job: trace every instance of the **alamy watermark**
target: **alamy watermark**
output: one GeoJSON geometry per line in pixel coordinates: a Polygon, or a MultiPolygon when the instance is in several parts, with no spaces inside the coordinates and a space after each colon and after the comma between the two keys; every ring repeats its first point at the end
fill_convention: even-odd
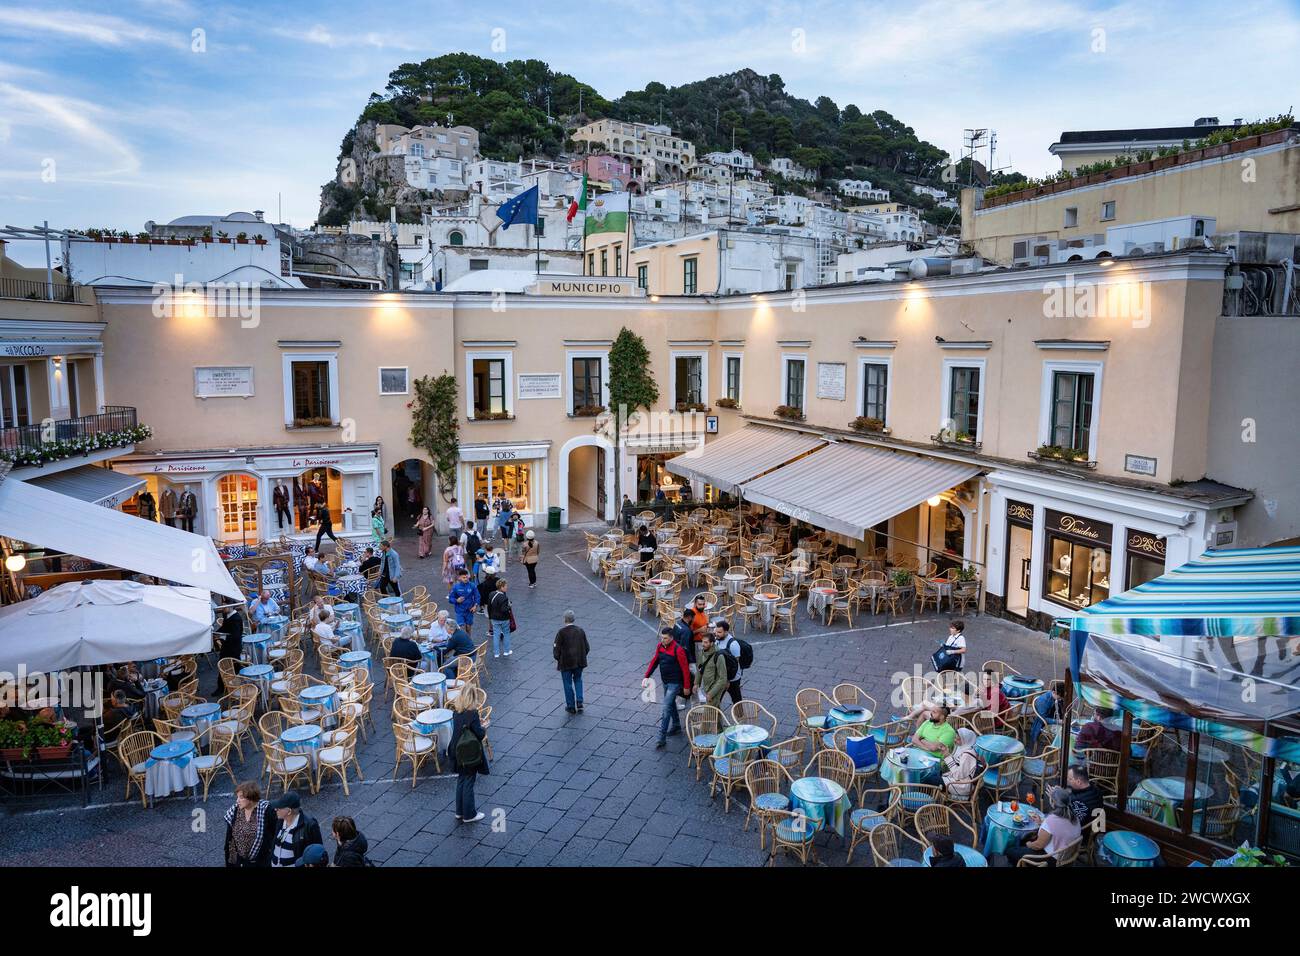
{"type": "Polygon", "coordinates": [[[249,282],[186,282],[179,272],[172,283],[160,282],[154,283],[151,290],[153,296],[152,313],[156,318],[238,318],[242,328],[256,328],[260,323],[260,285],[249,282]]]}

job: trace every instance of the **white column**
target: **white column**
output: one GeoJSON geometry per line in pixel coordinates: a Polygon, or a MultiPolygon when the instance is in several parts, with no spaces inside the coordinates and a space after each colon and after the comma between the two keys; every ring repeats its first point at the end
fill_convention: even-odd
{"type": "Polygon", "coordinates": [[[95,379],[96,403],[96,412],[102,414],[105,409],[105,390],[103,356],[102,352],[96,352],[93,357],[93,372],[95,379]]]}

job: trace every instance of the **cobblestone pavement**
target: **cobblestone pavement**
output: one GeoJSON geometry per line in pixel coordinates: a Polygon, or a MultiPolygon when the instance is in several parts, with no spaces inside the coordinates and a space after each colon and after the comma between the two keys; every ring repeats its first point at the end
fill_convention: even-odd
{"type": "MultiPolygon", "coordinates": [[[[365,778],[346,797],[337,782],[303,798],[305,809],[327,826],[333,815],[351,814],[369,841],[371,858],[382,865],[758,865],[765,861],[754,826],[743,831],[745,797],[726,814],[688,767],[683,737],[670,738],[666,751],[654,750],[658,705],[642,702],[640,681],[657,637],[651,620],[634,616],[630,596],[612,587],[607,594],[584,563],[581,533],[573,528],[557,534],[543,533],[538,589],[529,590],[522,567],[512,561],[507,571],[519,626],[512,657],[492,660],[484,685],[493,706],[491,774],[478,780],[478,802],[488,819],[462,826],[453,818],[454,776],[438,776],[431,764],[412,789],[410,775],[393,780],[394,747],[388,712],[375,695],[376,730],[358,750],[365,778]],[[550,647],[565,609],[574,609],[591,642],[583,715],[567,716],[550,647]]],[[[147,810],[123,799],[124,780],[115,765],[102,791],[92,790],[90,808],[63,796],[0,805],[0,865],[219,865],[226,809],[232,797],[228,778],[215,782],[209,801],[172,797],[147,810]]],[[[947,614],[915,620],[867,616],[829,630],[801,616],[796,637],[754,635],[755,665],[746,675],[744,693],[776,714],[781,735],[794,734],[796,690],[807,685],[828,690],[846,679],[860,685],[884,705],[892,690],[891,675],[923,665],[946,632],[947,614]]],[[[1037,633],[988,616],[970,617],[967,629],[970,666],[995,657],[1041,677],[1063,675],[1067,648],[1037,633]]],[[[445,597],[437,558],[417,559],[413,539],[401,539],[398,544],[406,571],[404,589],[423,582],[437,600],[445,597]]],[[[819,861],[843,866],[846,853],[836,837],[818,836],[819,861]]],[[[250,753],[236,777],[257,777],[261,757],[250,753]]],[[[210,694],[216,675],[203,669],[200,688],[210,694]]],[[[870,854],[858,852],[852,865],[861,865],[870,854]]],[[[486,630],[481,621],[474,630],[480,641],[486,630]]]]}

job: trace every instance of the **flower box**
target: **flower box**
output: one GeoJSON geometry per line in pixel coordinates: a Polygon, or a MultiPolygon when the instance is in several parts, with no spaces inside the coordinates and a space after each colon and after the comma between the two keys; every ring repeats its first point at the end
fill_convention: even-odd
{"type": "Polygon", "coordinates": [[[805,418],[804,412],[800,409],[796,407],[785,405],[780,405],[774,409],[773,416],[792,421],[803,421],[805,418]]]}
{"type": "Polygon", "coordinates": [[[24,759],[24,752],[23,748],[0,748],[0,760],[11,761],[18,761],[24,759]]]}
{"type": "Polygon", "coordinates": [[[883,422],[879,419],[870,417],[860,416],[849,422],[849,428],[855,431],[866,434],[875,434],[886,436],[891,435],[891,430],[885,426],[883,422]]]}
{"type": "Polygon", "coordinates": [[[64,744],[59,746],[45,746],[35,748],[35,752],[38,759],[43,760],[56,760],[65,759],[71,751],[73,742],[69,741],[64,744]]]}
{"type": "Polygon", "coordinates": [[[1040,446],[1037,450],[1026,453],[1030,459],[1041,462],[1058,463],[1092,470],[1096,468],[1097,462],[1088,460],[1086,454],[1055,446],[1040,446]]]}

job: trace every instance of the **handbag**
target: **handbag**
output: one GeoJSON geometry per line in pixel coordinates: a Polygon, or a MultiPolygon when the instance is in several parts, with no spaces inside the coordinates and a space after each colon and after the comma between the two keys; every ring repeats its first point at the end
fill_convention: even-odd
{"type": "Polygon", "coordinates": [[[517,630],[517,625],[512,608],[509,613],[509,630],[512,634],[517,630]]]}
{"type": "Polygon", "coordinates": [[[959,669],[959,655],[954,654],[947,646],[942,646],[933,653],[932,658],[932,666],[936,672],[941,672],[959,669]]]}

